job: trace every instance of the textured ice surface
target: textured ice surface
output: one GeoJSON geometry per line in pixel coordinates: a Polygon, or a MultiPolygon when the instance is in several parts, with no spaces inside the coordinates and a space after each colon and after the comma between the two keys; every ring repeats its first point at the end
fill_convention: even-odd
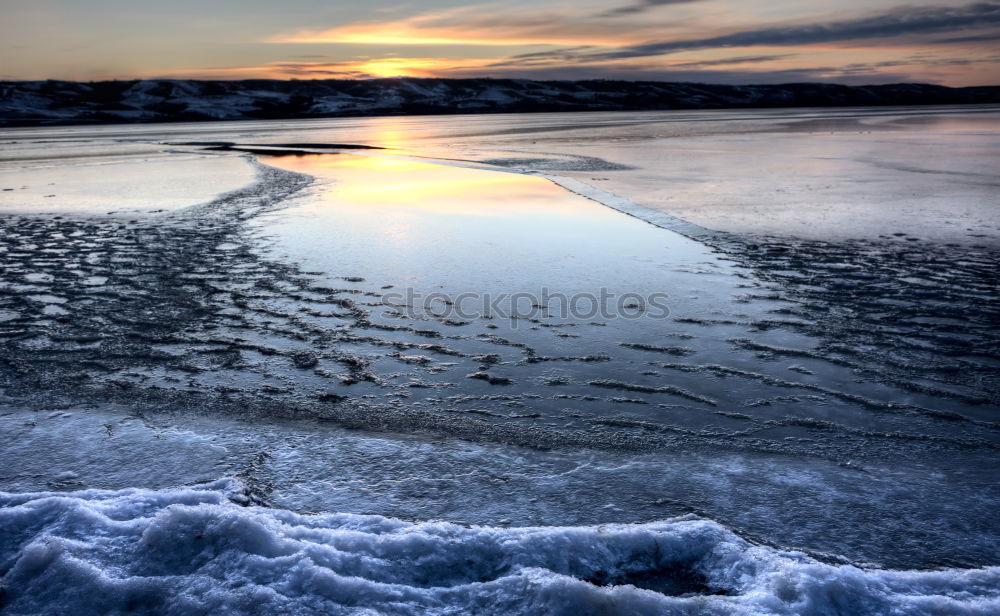
{"type": "Polygon", "coordinates": [[[307,516],[250,506],[238,483],[222,481],[198,487],[157,491],[141,490],[0,494],[0,563],[6,572],[5,614],[32,614],[70,611],[75,614],[144,613],[448,614],[827,614],[988,615],[1000,610],[1000,568],[906,572],[824,564],[797,553],[752,544],[715,523],[686,517],[639,525],[608,524],[594,527],[473,528],[440,522],[410,523],[383,517],[333,514],[307,516]]]}
{"type": "MultiPolygon", "coordinates": [[[[131,404],[122,408],[86,408],[30,411],[1,409],[0,438],[5,445],[4,488],[11,491],[74,490],[90,487],[118,489],[134,486],[158,488],[209,481],[220,476],[240,476],[258,501],[298,512],[331,511],[494,526],[592,525],[610,522],[645,522],[691,513],[710,518],[744,535],[821,556],[898,568],[991,565],[1000,548],[992,514],[1000,503],[989,454],[951,451],[947,466],[939,460],[904,461],[866,457],[842,463],[819,456],[739,452],[736,447],[683,451],[683,442],[672,451],[613,451],[561,446],[547,450],[429,436],[340,429],[325,422],[275,420],[244,422],[223,418],[171,416],[131,404]]],[[[479,441],[496,433],[480,423],[479,441]]]]}
{"type": "MultiPolygon", "coordinates": [[[[729,533],[809,554],[778,570],[809,573],[800,594],[770,573],[739,586],[691,565],[669,575],[632,553],[637,569],[616,569],[589,539],[571,552],[594,565],[592,577],[542,560],[521,572],[469,582],[512,599],[502,580],[512,576],[529,605],[496,603],[524,613],[558,604],[598,612],[590,598],[621,597],[620,610],[668,612],[665,595],[725,591],[730,595],[685,599],[678,613],[809,613],[988,611],[996,606],[978,599],[997,564],[998,343],[996,251],[971,199],[990,153],[966,124],[913,128],[917,121],[900,109],[823,125],[852,144],[858,123],[884,123],[877,152],[942,130],[955,167],[920,176],[946,178],[955,207],[941,214],[963,228],[953,239],[886,228],[848,240],[723,234],[661,216],[594,189],[657,169],[657,182],[685,183],[657,161],[679,137],[701,135],[730,154],[684,160],[725,161],[771,131],[790,143],[823,150],[815,112],[436,118],[46,129],[6,132],[5,164],[77,164],[81,156],[104,162],[205,154],[195,145],[157,145],[150,140],[282,144],[368,144],[396,148],[366,162],[331,147],[324,156],[265,159],[287,170],[256,165],[256,182],[209,203],[152,217],[23,213],[0,220],[0,365],[3,489],[14,491],[163,488],[237,475],[253,502],[271,505],[234,524],[324,510],[490,526],[486,535],[521,543],[518,527],[594,526],[588,537],[621,527],[595,525],[662,520],[690,512],[737,552],[790,563],[769,548],[749,548],[729,533]],[[568,293],[600,286],[670,294],[668,320],[564,320],[543,313],[524,320],[438,318],[383,301],[399,289],[510,291],[542,284],[568,293]],[[687,234],[688,238],[598,206],[536,177],[484,171],[488,166],[574,176],[565,186],[687,234]],[[415,164],[405,153],[464,159],[465,168],[415,164]],[[911,574],[871,571],[872,567],[925,570],[956,566],[969,570],[911,574]],[[622,589],[622,581],[662,592],[622,589]]],[[[468,594],[414,595],[381,568],[385,590],[419,612],[475,611],[468,594]]],[[[44,561],[35,582],[57,590],[70,562],[87,571],[90,555],[44,561]]],[[[156,570],[132,551],[116,564],[102,560],[103,583],[156,570]]],[[[245,601],[255,596],[200,578],[190,601],[245,601]]],[[[913,170],[863,164],[851,173],[903,185],[913,170]]],[[[454,528],[452,554],[475,552],[477,532],[454,528]]],[[[904,219],[915,229],[933,228],[940,220],[919,207],[904,219]]],[[[286,600],[324,600],[321,588],[300,586],[286,600]]],[[[90,505],[69,495],[71,505],[66,524],[90,505]]],[[[578,531],[550,529],[530,532],[556,539],[578,531]]],[[[276,583],[239,569],[236,581],[276,583]]],[[[196,578],[185,575],[164,581],[173,590],[196,578]]],[[[391,611],[386,598],[373,591],[372,605],[391,611]]],[[[817,219],[807,207],[788,220],[817,219]]],[[[146,581],[126,582],[144,598],[146,581]]],[[[263,590],[261,606],[283,599],[263,590]]],[[[96,579],[80,574],[81,590],[96,579]]],[[[150,504],[161,497],[135,491],[150,504]]]]}

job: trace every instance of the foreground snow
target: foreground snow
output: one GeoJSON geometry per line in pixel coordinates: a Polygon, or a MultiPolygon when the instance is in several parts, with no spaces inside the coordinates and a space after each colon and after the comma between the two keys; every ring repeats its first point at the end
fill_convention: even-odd
{"type": "Polygon", "coordinates": [[[375,516],[336,514],[310,516],[251,506],[236,480],[225,480],[202,486],[164,490],[83,491],[71,493],[0,494],[0,539],[6,614],[71,613],[78,614],[134,613],[459,614],[995,614],[1000,608],[1000,568],[914,572],[874,570],[824,564],[803,555],[754,545],[713,522],[689,517],[645,524],[581,527],[489,528],[434,522],[412,523],[375,516]]]}

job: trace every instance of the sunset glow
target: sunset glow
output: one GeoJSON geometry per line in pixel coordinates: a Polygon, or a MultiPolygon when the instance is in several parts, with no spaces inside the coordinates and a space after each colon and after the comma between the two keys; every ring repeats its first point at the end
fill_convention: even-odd
{"type": "Polygon", "coordinates": [[[146,2],[131,3],[127,28],[105,17],[114,13],[112,0],[97,0],[84,6],[55,2],[6,1],[0,33],[3,60],[0,79],[256,78],[297,79],[416,77],[563,79],[634,79],[728,83],[775,83],[822,81],[857,84],[915,81],[955,85],[991,84],[1000,80],[1000,56],[995,43],[1000,34],[1000,2],[918,0],[904,5],[895,0],[845,0],[832,9],[827,3],[751,0],[622,0],[616,3],[554,0],[499,2],[485,1],[456,6],[435,0],[405,6],[376,0],[360,6],[304,0],[291,0],[280,8],[260,0],[214,2],[211,6],[184,0],[165,10],[146,2]]]}
{"type": "Polygon", "coordinates": [[[541,13],[526,19],[516,15],[498,13],[485,15],[469,10],[450,10],[430,13],[393,21],[378,21],[342,26],[324,30],[307,30],[267,38],[264,42],[300,44],[317,44],[415,46],[449,46],[512,47],[531,45],[574,45],[605,46],[627,45],[646,35],[653,36],[648,25],[633,24],[626,30],[606,21],[593,18],[576,19],[568,25],[561,15],[541,13]]]}
{"type": "Polygon", "coordinates": [[[0,615],[474,616],[774,616],[1000,616],[1000,176],[1000,0],[0,0],[0,548],[0,615]]]}

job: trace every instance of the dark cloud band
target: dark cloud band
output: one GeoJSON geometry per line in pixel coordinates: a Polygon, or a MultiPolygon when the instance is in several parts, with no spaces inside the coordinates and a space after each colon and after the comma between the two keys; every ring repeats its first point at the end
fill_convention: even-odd
{"type": "MultiPolygon", "coordinates": [[[[767,46],[791,46],[866,39],[884,39],[923,34],[948,33],[981,28],[1000,28],[1000,2],[982,2],[959,6],[900,7],[878,14],[851,20],[765,28],[738,32],[720,36],[688,40],[660,41],[599,52],[568,53],[579,61],[603,61],[654,56],[679,51],[710,48],[767,46]]],[[[566,49],[515,56],[515,60],[537,61],[546,56],[564,61],[568,59],[566,49]]],[[[1000,32],[976,36],[977,40],[993,40],[1000,32]]]]}
{"type": "Polygon", "coordinates": [[[599,17],[617,17],[637,14],[642,13],[661,6],[681,4],[687,4],[702,1],[700,0],[642,0],[638,2],[624,6],[608,10],[598,14],[599,17]]]}

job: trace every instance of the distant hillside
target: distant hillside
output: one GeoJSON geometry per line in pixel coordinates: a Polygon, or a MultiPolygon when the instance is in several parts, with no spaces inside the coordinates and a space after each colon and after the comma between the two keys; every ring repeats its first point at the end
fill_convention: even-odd
{"type": "Polygon", "coordinates": [[[110,81],[85,83],[58,81],[0,82],[0,125],[20,125],[302,118],[373,115],[522,112],[687,109],[832,106],[1000,103],[1000,86],[953,88],[923,84],[898,84],[874,86],[849,86],[809,83],[774,85],[734,86],[685,83],[619,81],[540,81],[497,79],[437,79],[395,78],[366,80],[279,81],[271,80],[215,81],[168,80],[110,81]]]}

